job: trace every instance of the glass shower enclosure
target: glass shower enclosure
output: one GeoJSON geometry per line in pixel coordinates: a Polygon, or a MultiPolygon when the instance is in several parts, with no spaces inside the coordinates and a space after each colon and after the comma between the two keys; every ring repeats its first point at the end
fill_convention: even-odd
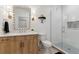
{"type": "Polygon", "coordinates": [[[54,45],[63,51],[64,51],[70,54],[79,54],[79,5],[59,5],[61,6],[57,5],[59,6],[54,6],[54,8],[52,10],[52,22],[51,20],[52,24],[52,44],[54,45]]]}

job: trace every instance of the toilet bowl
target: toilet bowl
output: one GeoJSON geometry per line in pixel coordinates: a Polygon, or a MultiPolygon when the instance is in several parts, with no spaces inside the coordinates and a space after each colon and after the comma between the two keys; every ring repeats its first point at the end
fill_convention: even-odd
{"type": "Polygon", "coordinates": [[[52,45],[50,41],[46,40],[42,40],[42,43],[44,47],[44,53],[46,54],[50,54],[51,52],[50,47],[51,49],[52,45]]]}
{"type": "Polygon", "coordinates": [[[50,41],[46,40],[42,40],[42,44],[43,42],[44,47],[48,48],[52,46],[52,43],[50,41]]]}
{"type": "Polygon", "coordinates": [[[52,43],[46,39],[46,36],[42,36],[41,39],[41,41],[45,49],[45,53],[49,53],[50,52],[49,48],[52,47],[52,43]]]}
{"type": "Polygon", "coordinates": [[[45,48],[46,47],[51,47],[52,45],[52,44],[48,39],[47,41],[47,36],[45,35],[41,35],[40,37],[41,41],[45,48]]]}

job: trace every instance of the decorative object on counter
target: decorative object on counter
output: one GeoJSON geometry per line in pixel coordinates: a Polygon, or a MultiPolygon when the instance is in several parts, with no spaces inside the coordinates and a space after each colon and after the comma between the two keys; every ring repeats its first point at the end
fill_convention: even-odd
{"type": "Polygon", "coordinates": [[[31,29],[31,31],[34,31],[34,29],[31,29]]]}
{"type": "Polygon", "coordinates": [[[5,21],[4,26],[4,32],[7,33],[9,32],[9,25],[7,21],[5,21]]]}
{"type": "Polygon", "coordinates": [[[40,19],[41,23],[44,23],[44,21],[46,18],[43,14],[39,17],[37,18],[40,19]]]}

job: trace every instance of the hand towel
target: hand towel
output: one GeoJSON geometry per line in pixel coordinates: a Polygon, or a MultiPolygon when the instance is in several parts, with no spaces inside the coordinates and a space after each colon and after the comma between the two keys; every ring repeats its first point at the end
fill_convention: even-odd
{"type": "Polygon", "coordinates": [[[4,32],[7,33],[9,32],[9,25],[7,21],[5,21],[4,26],[4,32]]]}

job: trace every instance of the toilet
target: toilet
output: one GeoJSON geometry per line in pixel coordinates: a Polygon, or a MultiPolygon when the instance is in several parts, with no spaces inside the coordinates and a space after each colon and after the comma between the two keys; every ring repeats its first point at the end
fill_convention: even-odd
{"type": "Polygon", "coordinates": [[[41,41],[45,49],[45,53],[50,53],[50,49],[48,48],[52,47],[52,43],[51,42],[47,40],[46,36],[41,36],[41,41]]]}
{"type": "Polygon", "coordinates": [[[44,47],[48,48],[52,46],[51,42],[47,40],[42,40],[42,42],[44,46],[44,47]]]}
{"type": "Polygon", "coordinates": [[[51,42],[47,40],[42,40],[42,43],[44,47],[44,51],[46,52],[43,53],[49,53],[47,54],[51,53],[51,50],[50,49],[52,46],[51,42]]]}

